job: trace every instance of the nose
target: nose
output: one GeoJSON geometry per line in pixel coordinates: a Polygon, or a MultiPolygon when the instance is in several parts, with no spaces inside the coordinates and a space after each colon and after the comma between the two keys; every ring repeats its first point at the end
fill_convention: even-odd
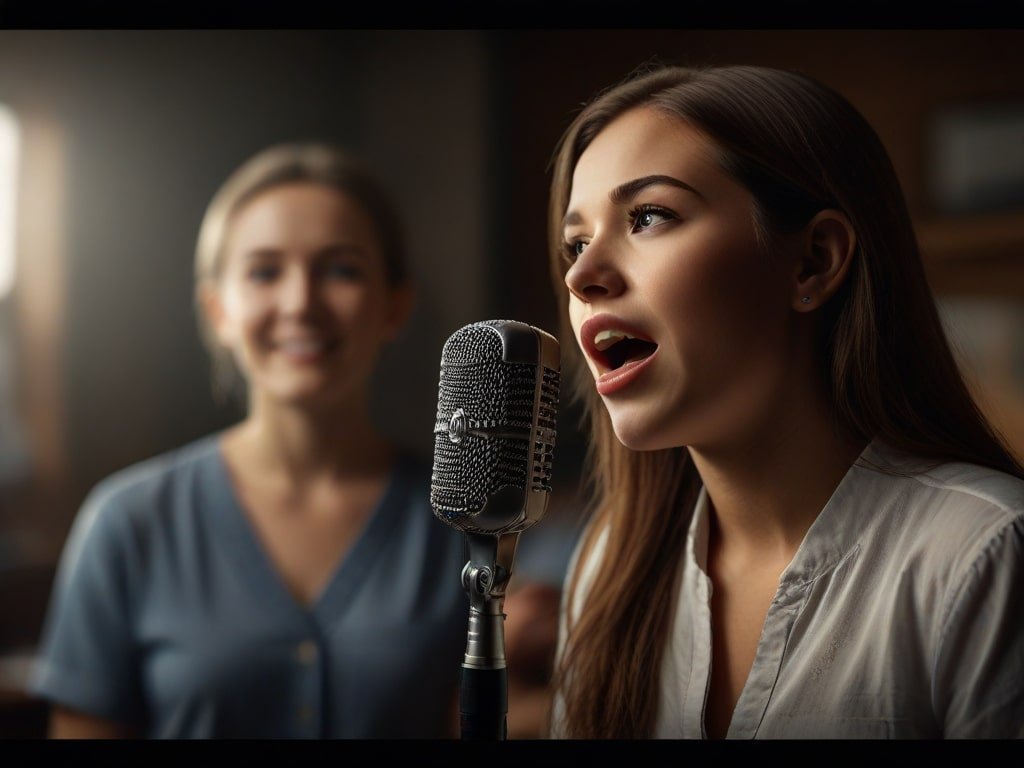
{"type": "Polygon", "coordinates": [[[601,298],[610,298],[622,293],[626,286],[623,276],[611,259],[608,244],[598,241],[596,237],[586,246],[565,275],[565,283],[571,293],[583,302],[590,303],[601,298]]]}
{"type": "Polygon", "coordinates": [[[279,307],[282,313],[292,315],[301,315],[309,312],[315,302],[315,281],[311,270],[304,269],[298,266],[294,266],[286,272],[286,274],[280,286],[279,307]]]}

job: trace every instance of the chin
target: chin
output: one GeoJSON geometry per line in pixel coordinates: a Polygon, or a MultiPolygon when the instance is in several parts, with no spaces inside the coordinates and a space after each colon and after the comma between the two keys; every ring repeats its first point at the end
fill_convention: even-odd
{"type": "Polygon", "coordinates": [[[295,381],[267,389],[273,399],[283,404],[294,406],[314,406],[323,405],[343,398],[346,392],[345,388],[338,383],[321,380],[301,382],[295,381]]]}
{"type": "Polygon", "coordinates": [[[608,410],[613,432],[621,444],[628,449],[639,452],[657,451],[685,447],[692,444],[698,437],[706,434],[713,425],[694,416],[693,404],[674,401],[670,403],[661,402],[656,408],[650,408],[650,404],[618,403],[608,410]]]}
{"type": "Polygon", "coordinates": [[[624,420],[617,420],[613,419],[613,429],[617,438],[624,447],[634,451],[652,451],[675,447],[678,445],[650,425],[624,420]]]}

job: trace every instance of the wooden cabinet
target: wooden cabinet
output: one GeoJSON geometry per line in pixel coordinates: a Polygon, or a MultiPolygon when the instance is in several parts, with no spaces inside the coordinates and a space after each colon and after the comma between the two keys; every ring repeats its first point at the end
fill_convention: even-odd
{"type": "Polygon", "coordinates": [[[933,218],[919,221],[915,226],[922,255],[934,291],[938,294],[989,296],[996,298],[1024,300],[1024,210],[962,217],[933,218]]]}

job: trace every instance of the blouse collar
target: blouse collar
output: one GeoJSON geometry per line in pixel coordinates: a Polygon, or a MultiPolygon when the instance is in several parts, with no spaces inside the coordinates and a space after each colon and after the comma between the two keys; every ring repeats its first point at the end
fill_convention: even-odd
{"type": "MultiPolygon", "coordinates": [[[[865,447],[838,484],[831,496],[810,526],[792,560],[780,577],[780,586],[797,586],[810,582],[833,569],[860,541],[863,533],[873,520],[872,500],[878,501],[878,494],[867,492],[883,475],[882,467],[898,468],[904,471],[911,470],[896,452],[876,437],[865,447]]],[[[688,539],[688,555],[706,575],[709,531],[709,506],[706,488],[702,486],[696,501],[688,539]]]]}

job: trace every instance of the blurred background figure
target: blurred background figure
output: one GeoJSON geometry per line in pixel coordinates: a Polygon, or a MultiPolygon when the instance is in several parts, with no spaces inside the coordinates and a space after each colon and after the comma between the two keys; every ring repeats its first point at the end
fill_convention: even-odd
{"type": "Polygon", "coordinates": [[[388,197],[361,163],[330,146],[285,144],[257,154],[226,181],[209,206],[199,236],[195,265],[197,306],[221,391],[245,383],[247,413],[241,423],[116,473],[93,489],[74,524],[60,565],[32,691],[53,704],[50,731],[56,737],[137,736],[166,738],[441,737],[453,735],[450,709],[465,639],[468,601],[456,577],[465,559],[461,537],[433,519],[428,501],[430,466],[379,432],[368,411],[371,380],[380,349],[400,335],[413,305],[399,218],[388,197]]]}
{"type": "Polygon", "coordinates": [[[552,695],[550,687],[557,638],[561,585],[521,579],[513,575],[504,603],[506,654],[508,669],[508,696],[507,735],[509,739],[538,739],[548,736],[552,695]]]}

